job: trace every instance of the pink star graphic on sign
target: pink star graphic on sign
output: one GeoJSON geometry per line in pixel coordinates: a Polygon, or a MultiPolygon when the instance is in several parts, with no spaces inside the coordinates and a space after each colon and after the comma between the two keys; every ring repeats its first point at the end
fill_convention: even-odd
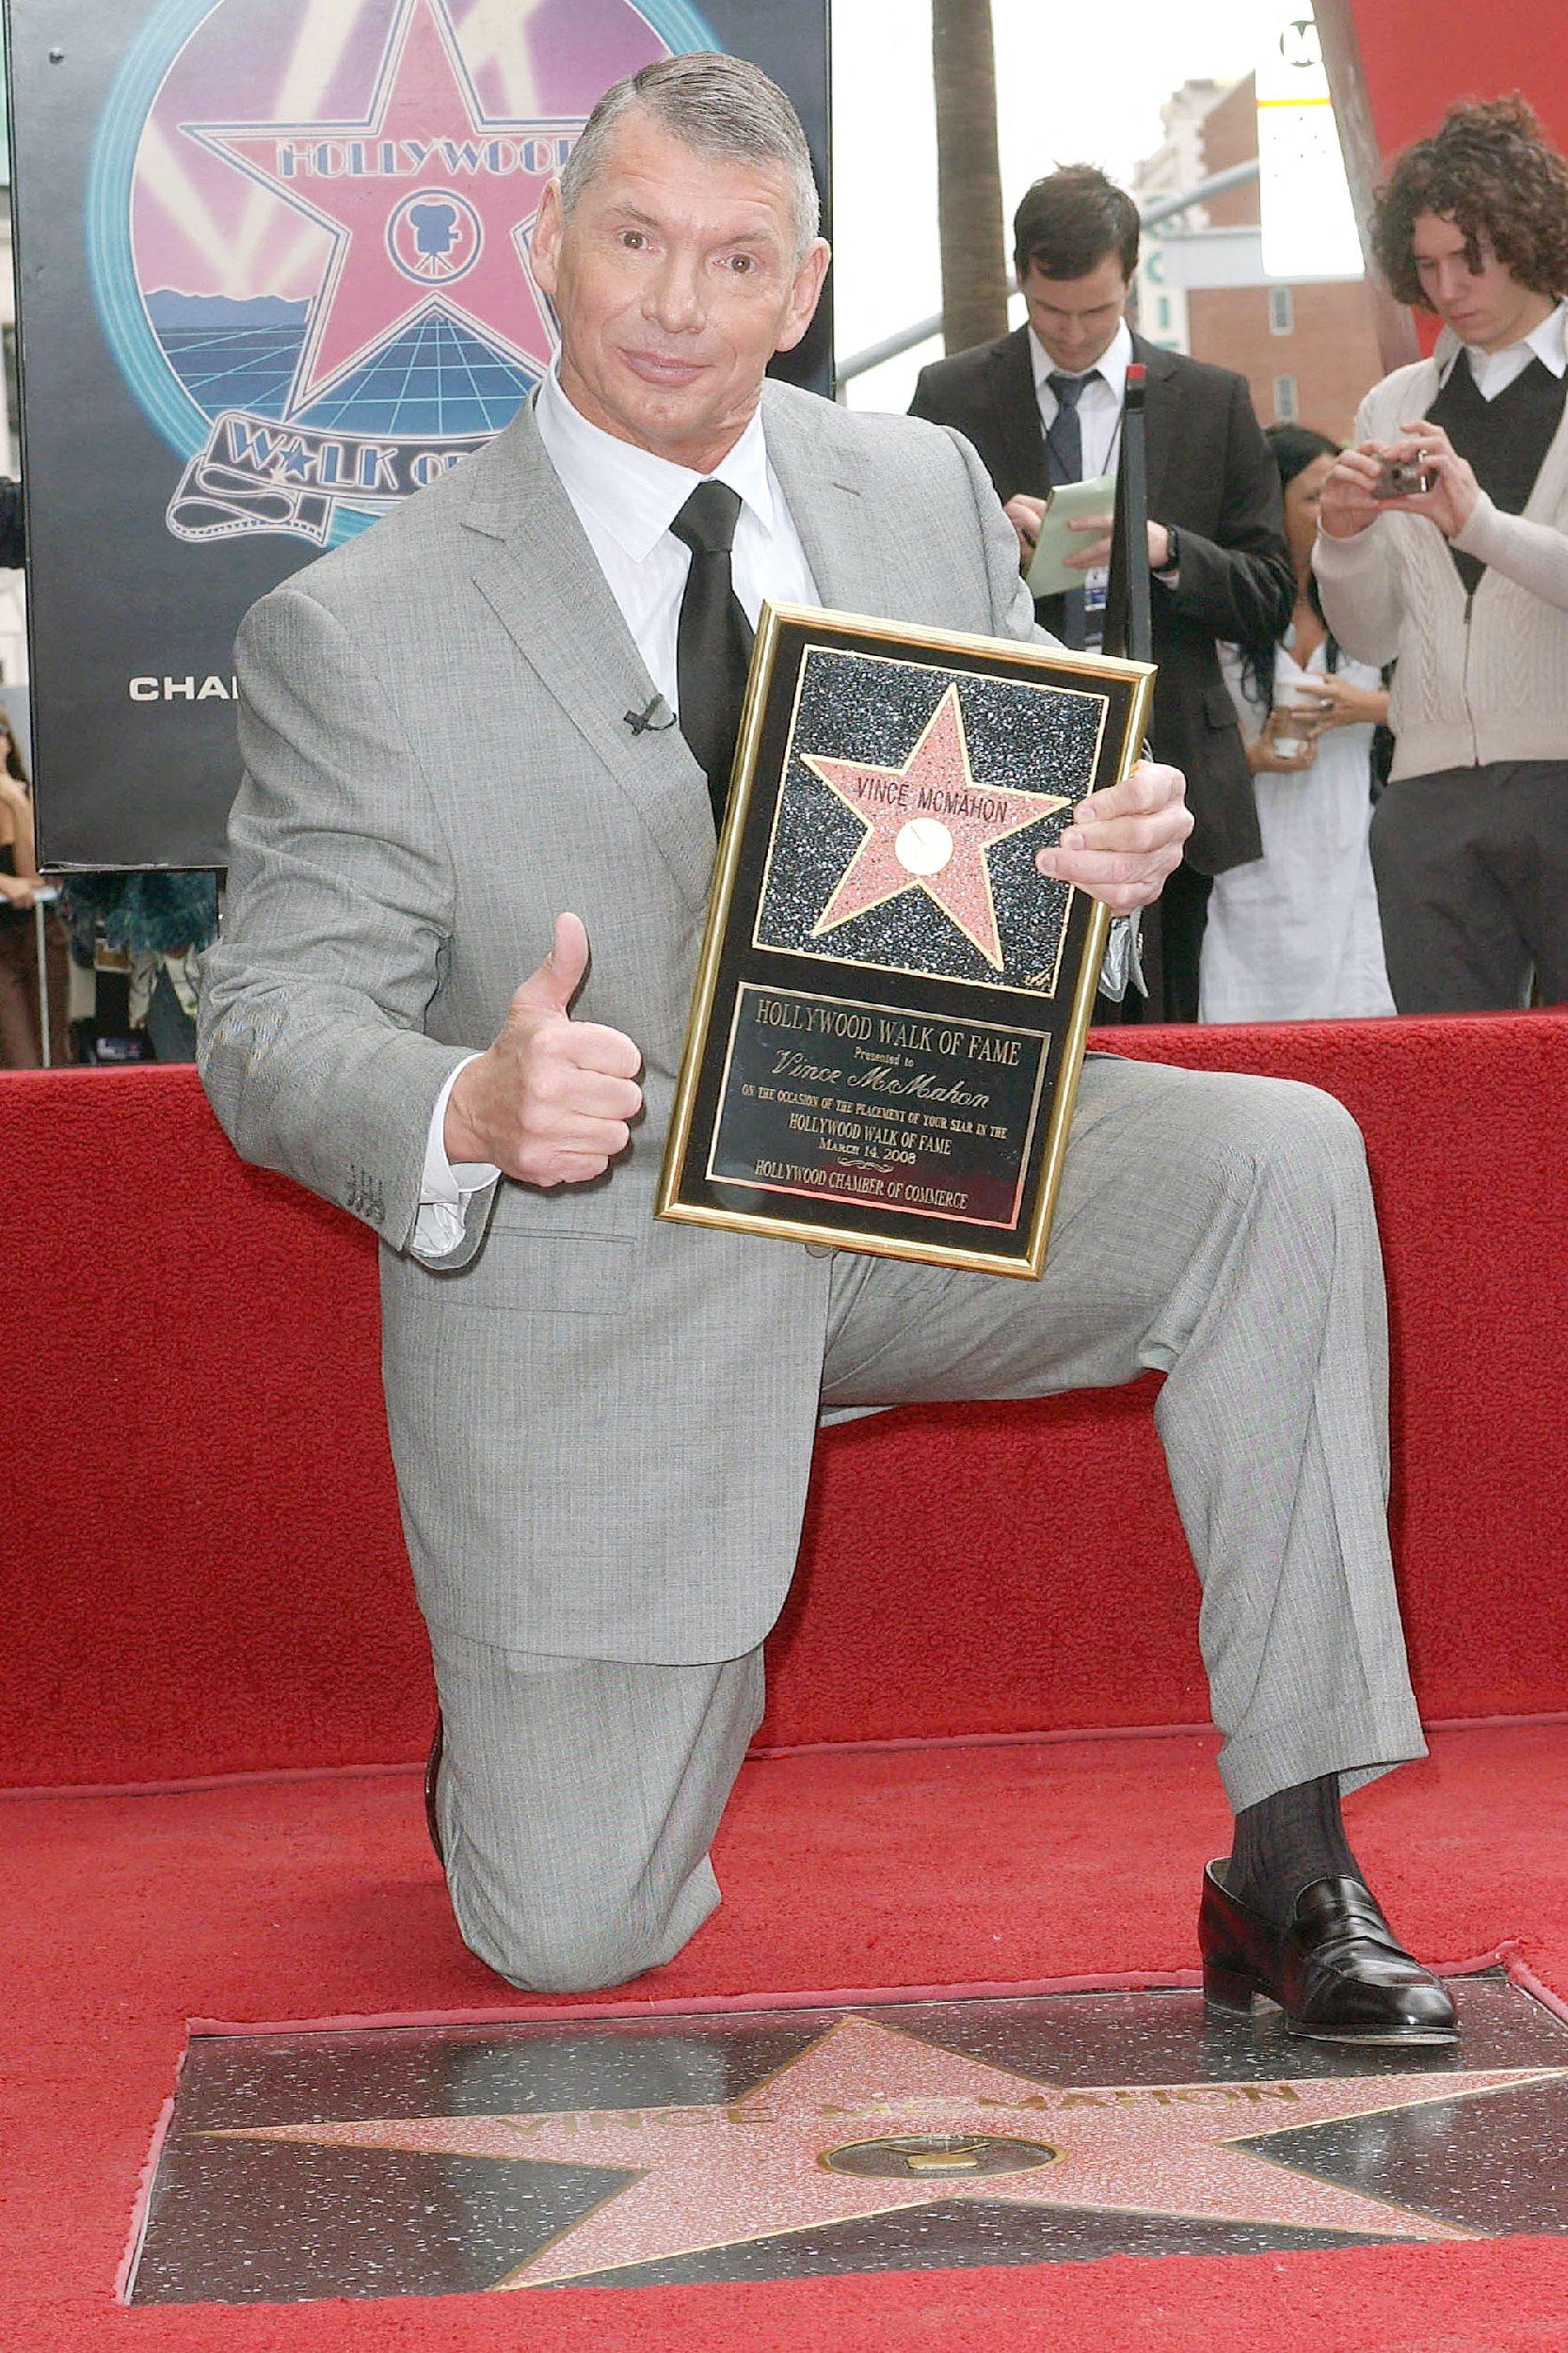
{"type": "Polygon", "coordinates": [[[630,2177],[496,2284],[508,2290],[545,2285],[953,2199],[1099,2213],[1153,2215],[1406,2241],[1465,2241],[1477,2233],[1291,2166],[1289,2135],[1315,2124],[1466,2099],[1564,2074],[1550,2068],[1293,2080],[1069,2087],[1024,2076],[852,2013],[734,2105],[329,2121],[225,2131],[218,2137],[602,2168],[630,2177]]]}
{"type": "Polygon", "coordinates": [[[868,830],[814,929],[815,937],[913,888],[922,888],[999,972],[1005,968],[986,854],[993,845],[1069,804],[1065,796],[977,782],[972,775],[957,683],[950,685],[902,768],[894,769],[805,753],[802,760],[860,818],[868,830]]]}
{"type": "Polygon", "coordinates": [[[465,325],[488,345],[540,373],[554,342],[545,307],[527,266],[527,244],[540,196],[583,120],[491,120],[484,115],[441,0],[402,0],[365,118],[359,122],[187,124],[186,132],[329,232],[334,240],[286,408],[296,415],[417,321],[437,314],[465,325]]]}

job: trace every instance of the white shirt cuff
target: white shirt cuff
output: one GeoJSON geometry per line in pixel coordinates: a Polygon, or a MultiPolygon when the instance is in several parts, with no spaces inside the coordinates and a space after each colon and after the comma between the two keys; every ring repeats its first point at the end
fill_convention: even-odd
{"type": "Polygon", "coordinates": [[[1112,1001],[1122,1001],[1130,985],[1146,994],[1141,956],[1141,917],[1134,915],[1113,919],[1109,931],[1098,987],[1100,993],[1112,1001]]]}
{"type": "Polygon", "coordinates": [[[437,1259],[450,1256],[462,1243],[467,1205],[473,1195],[500,1179],[501,1169],[488,1163],[451,1163],[444,1144],[445,1116],[453,1087],[461,1070],[478,1055],[471,1053],[455,1068],[437,1098],[427,1136],[421,1192],[412,1245],[417,1257],[437,1259]]]}
{"type": "Polygon", "coordinates": [[[444,1121],[452,1091],[461,1070],[479,1056],[477,1051],[466,1057],[452,1073],[436,1100],[427,1138],[421,1193],[421,1206],[431,1205],[461,1209],[469,1197],[496,1181],[501,1174],[499,1167],[487,1163],[451,1163],[444,1144],[444,1121]]]}

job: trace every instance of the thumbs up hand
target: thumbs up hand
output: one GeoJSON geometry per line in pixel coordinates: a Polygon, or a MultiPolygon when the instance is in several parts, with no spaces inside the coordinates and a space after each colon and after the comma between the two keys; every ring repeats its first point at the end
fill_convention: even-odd
{"type": "Polygon", "coordinates": [[[490,1048],[461,1069],[449,1099],[443,1134],[449,1160],[490,1162],[516,1179],[544,1188],[595,1179],[628,1144],[630,1123],[642,1109],[643,1096],[635,1079],[643,1059],[632,1041],[616,1029],[572,1020],[569,1006],[587,970],[588,942],[584,925],[575,914],[557,917],[550,953],[511,1000],[505,1025],[490,1048]]]}

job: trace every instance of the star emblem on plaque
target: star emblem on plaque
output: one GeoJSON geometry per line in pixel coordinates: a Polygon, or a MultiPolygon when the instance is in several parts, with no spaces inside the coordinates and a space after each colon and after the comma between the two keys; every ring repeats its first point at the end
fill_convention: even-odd
{"type": "Polygon", "coordinates": [[[1326,2052],[1249,2029],[1209,2030],[1194,1995],[1063,1996],[808,2012],[589,2022],[406,2034],[215,2038],[193,2044],[152,2198],[132,2302],[633,2286],[1128,2254],[1256,2252],[1368,2244],[1461,2243],[1504,2232],[1568,2230],[1568,2198],[1554,2164],[1568,2098],[1568,2033],[1525,1994],[1495,1978],[1461,1990],[1466,2057],[1326,2052]]]}
{"type": "Polygon", "coordinates": [[[1070,805],[1065,795],[976,780],[970,761],[959,692],[956,683],[948,686],[909,757],[897,770],[804,751],[800,760],[868,829],[812,932],[818,939],[908,890],[922,890],[1000,975],[1005,965],[987,852],[1070,805]]]}
{"type": "Polygon", "coordinates": [[[1120,780],[1140,755],[1154,674],[1149,665],[794,607],[762,608],[692,1021],[659,1198],[661,1216],[1027,1277],[1038,1275],[1109,926],[1104,909],[1037,867],[1081,799],[1120,780]]]}

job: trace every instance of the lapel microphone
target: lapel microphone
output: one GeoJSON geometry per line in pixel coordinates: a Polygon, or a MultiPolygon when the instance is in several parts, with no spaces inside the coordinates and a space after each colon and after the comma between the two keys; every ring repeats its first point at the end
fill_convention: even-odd
{"type": "Polygon", "coordinates": [[[636,738],[646,731],[664,731],[677,724],[674,712],[669,711],[662,695],[656,693],[641,712],[629,710],[623,713],[623,721],[636,738]]]}

